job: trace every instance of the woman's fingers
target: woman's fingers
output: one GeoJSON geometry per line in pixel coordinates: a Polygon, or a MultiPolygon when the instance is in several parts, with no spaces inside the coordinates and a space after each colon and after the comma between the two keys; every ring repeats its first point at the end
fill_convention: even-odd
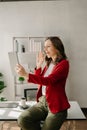
{"type": "Polygon", "coordinates": [[[23,75],[23,74],[25,71],[25,69],[23,68],[24,67],[19,64],[17,64],[16,67],[16,71],[19,75],[23,75]]]}
{"type": "Polygon", "coordinates": [[[44,56],[42,52],[40,52],[39,55],[39,59],[40,61],[44,61],[44,56]]]}
{"type": "Polygon", "coordinates": [[[22,76],[27,79],[30,77],[27,75],[29,75],[25,70],[23,66],[19,64],[17,64],[15,69],[18,74],[18,75],[22,76]]]}
{"type": "Polygon", "coordinates": [[[36,62],[37,66],[37,68],[40,68],[44,61],[44,57],[43,52],[39,52],[37,58],[36,62]]]}

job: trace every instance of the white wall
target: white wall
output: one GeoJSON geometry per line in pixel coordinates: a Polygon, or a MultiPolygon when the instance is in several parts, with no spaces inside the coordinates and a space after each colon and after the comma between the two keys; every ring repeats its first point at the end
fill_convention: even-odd
{"type": "Polygon", "coordinates": [[[86,15],[87,9],[87,4],[86,0],[80,1],[82,0],[63,0],[61,1],[45,1],[17,2],[10,2],[0,3],[0,56],[1,54],[0,63],[0,71],[4,73],[5,79],[7,86],[7,87],[3,94],[4,96],[5,94],[8,99],[13,99],[14,101],[14,92],[13,77],[11,73],[9,61],[8,56],[8,52],[13,50],[12,43],[12,38],[18,36],[41,36],[56,35],[60,36],[60,37],[64,43],[67,55],[68,55],[70,62],[71,67],[70,68],[70,72],[67,84],[67,93],[70,100],[77,100],[80,104],[81,107],[87,107],[86,100],[87,91],[86,84],[86,72],[87,70],[85,68],[87,63],[86,58],[87,45],[86,44],[87,40],[86,36],[87,28],[86,24],[87,18],[87,13],[86,15]],[[10,94],[9,92],[10,89],[10,94]]]}
{"type": "Polygon", "coordinates": [[[87,64],[87,1],[85,0],[72,0],[71,3],[69,11],[70,9],[70,32],[71,38],[70,36],[71,42],[71,54],[72,52],[71,61],[70,59],[71,63],[70,84],[70,93],[71,91],[70,98],[73,100],[78,100],[78,101],[82,107],[87,107],[87,77],[86,79],[87,72],[87,68],[86,70],[87,64]]]}

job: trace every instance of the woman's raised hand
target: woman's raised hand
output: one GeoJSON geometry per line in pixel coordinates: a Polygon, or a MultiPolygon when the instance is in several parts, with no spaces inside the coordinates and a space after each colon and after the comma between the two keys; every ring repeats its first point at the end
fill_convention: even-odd
{"type": "Polygon", "coordinates": [[[25,70],[23,66],[19,64],[17,64],[15,69],[18,74],[18,75],[22,76],[26,78],[28,78],[28,74],[25,70]]]}
{"type": "Polygon", "coordinates": [[[39,67],[40,68],[44,61],[44,56],[43,52],[39,52],[37,56],[36,65],[38,70],[39,67]]]}

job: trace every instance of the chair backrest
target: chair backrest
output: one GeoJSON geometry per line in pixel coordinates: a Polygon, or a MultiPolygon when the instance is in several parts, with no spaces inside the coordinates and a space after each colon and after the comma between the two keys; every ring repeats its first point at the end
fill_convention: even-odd
{"type": "Polygon", "coordinates": [[[36,99],[37,88],[27,88],[29,89],[24,89],[24,96],[26,99],[26,101],[32,100],[31,101],[37,100],[36,99]]]}

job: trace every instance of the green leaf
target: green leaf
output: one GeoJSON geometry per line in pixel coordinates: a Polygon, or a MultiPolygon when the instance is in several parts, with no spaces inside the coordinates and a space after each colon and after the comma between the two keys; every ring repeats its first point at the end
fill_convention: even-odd
{"type": "Polygon", "coordinates": [[[4,76],[2,75],[4,74],[0,73],[0,77],[4,76]]]}
{"type": "Polygon", "coordinates": [[[24,81],[25,80],[24,77],[19,77],[18,81],[19,80],[20,81],[24,81]]]}
{"type": "Polygon", "coordinates": [[[0,85],[4,86],[4,81],[0,81],[0,85]]]}

